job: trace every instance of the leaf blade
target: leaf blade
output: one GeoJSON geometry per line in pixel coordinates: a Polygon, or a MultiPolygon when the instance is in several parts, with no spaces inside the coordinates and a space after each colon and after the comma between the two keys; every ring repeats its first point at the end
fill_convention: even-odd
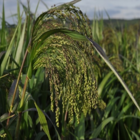
{"type": "Polygon", "coordinates": [[[127,86],[121,77],[118,73],[114,68],[108,59],[108,58],[102,49],[97,43],[92,40],[88,38],[87,38],[93,45],[93,46],[98,53],[104,61],[109,67],[115,75],[122,85],[127,92],[130,97],[135,105],[140,112],[140,108],[137,102],[133,96],[131,92],[128,88],[127,86]]]}
{"type": "Polygon", "coordinates": [[[39,107],[37,105],[35,101],[34,103],[35,105],[37,110],[40,122],[41,125],[43,129],[47,136],[48,136],[49,140],[51,140],[51,139],[48,126],[46,119],[43,113],[39,107]]]}

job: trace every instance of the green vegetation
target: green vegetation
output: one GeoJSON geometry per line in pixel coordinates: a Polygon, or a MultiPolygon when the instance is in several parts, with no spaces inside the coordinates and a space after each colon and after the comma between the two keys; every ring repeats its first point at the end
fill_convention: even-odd
{"type": "MultiPolygon", "coordinates": [[[[17,1],[17,12],[18,24],[14,26],[7,25],[5,18],[5,10],[3,5],[0,35],[0,139],[9,140],[33,140],[67,140],[81,140],[99,138],[103,140],[140,140],[140,106],[139,108],[140,100],[139,89],[140,77],[140,58],[139,49],[140,45],[138,25],[133,25],[115,26],[107,26],[102,19],[96,18],[91,23],[87,16],[82,13],[80,9],[72,5],[73,3],[69,3],[54,7],[43,13],[36,18],[37,7],[34,14],[30,10],[29,0],[27,7],[21,3],[27,18],[22,24],[22,15],[20,11],[19,1],[17,1]]],[[[111,19],[108,24],[112,24],[111,19]]]]}
{"type": "Polygon", "coordinates": [[[126,27],[139,25],[140,21],[140,19],[133,19],[129,20],[123,19],[108,19],[110,20],[106,19],[107,20],[104,19],[103,21],[105,26],[109,26],[110,24],[114,26],[113,27],[117,28],[115,29],[120,28],[125,28],[126,27]]]}

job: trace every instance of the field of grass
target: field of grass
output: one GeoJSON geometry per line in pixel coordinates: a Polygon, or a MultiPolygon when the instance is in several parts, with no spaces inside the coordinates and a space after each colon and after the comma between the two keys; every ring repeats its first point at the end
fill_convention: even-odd
{"type": "Polygon", "coordinates": [[[38,4],[34,13],[30,11],[30,7],[29,0],[27,6],[17,1],[17,17],[18,21],[17,25],[13,25],[7,24],[5,17],[5,8],[3,3],[0,34],[0,139],[5,140],[68,140],[97,140],[96,137],[100,140],[140,140],[140,62],[140,27],[139,20],[128,21],[120,20],[104,20],[99,17],[91,21],[76,7],[70,4],[54,7],[43,13],[38,17],[36,16],[38,4]],[[20,12],[20,4],[22,4],[26,17],[23,23],[22,16],[20,12]]]}

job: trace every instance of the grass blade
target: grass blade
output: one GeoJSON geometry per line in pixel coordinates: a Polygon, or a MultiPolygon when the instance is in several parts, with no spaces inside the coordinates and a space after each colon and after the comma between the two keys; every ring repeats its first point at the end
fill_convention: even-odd
{"type": "Polygon", "coordinates": [[[104,78],[98,87],[98,95],[101,96],[103,90],[108,81],[108,80],[112,75],[113,74],[112,71],[108,73],[104,78]]]}
{"type": "Polygon", "coordinates": [[[7,64],[7,61],[12,50],[14,40],[17,32],[18,26],[17,26],[14,33],[8,48],[5,55],[1,65],[0,72],[0,76],[2,76],[7,64]]]}
{"type": "Polygon", "coordinates": [[[138,104],[133,96],[131,92],[128,88],[127,86],[122,79],[118,73],[114,68],[108,59],[108,58],[102,49],[97,43],[92,40],[88,38],[88,39],[93,45],[95,49],[101,57],[109,67],[118,79],[124,88],[127,92],[130,97],[135,105],[140,112],[140,108],[138,104]]]}
{"type": "MultiPolygon", "coordinates": [[[[20,62],[23,49],[24,38],[26,26],[26,19],[23,27],[22,33],[20,37],[20,39],[17,50],[15,58],[15,61],[18,62],[16,63],[20,65],[20,62]]],[[[16,68],[16,64],[15,67],[13,68],[16,68]]]]}
{"type": "Polygon", "coordinates": [[[37,11],[40,1],[41,0],[38,0],[38,1],[34,14],[34,18],[35,20],[36,16],[37,11]]]}
{"type": "Polygon", "coordinates": [[[17,0],[17,15],[19,27],[18,29],[17,42],[19,42],[21,33],[21,22],[22,20],[20,14],[20,9],[19,0],[17,0]]]}
{"type": "Polygon", "coordinates": [[[46,3],[42,0],[40,1],[44,4],[47,9],[48,11],[49,9],[49,8],[46,3]]]}
{"type": "Polygon", "coordinates": [[[41,138],[46,134],[43,132],[39,132],[36,137],[35,140],[41,140],[41,138]]]}
{"type": "Polygon", "coordinates": [[[49,37],[49,36],[59,32],[63,33],[71,37],[76,40],[80,40],[87,41],[87,38],[76,31],[72,30],[65,29],[61,28],[63,29],[53,29],[46,32],[41,35],[41,36],[37,39],[42,41],[39,42],[42,42],[49,37]]]}
{"type": "Polygon", "coordinates": [[[9,117],[8,113],[3,114],[0,118],[0,123],[1,123],[9,118],[11,118],[15,116],[15,114],[14,114],[10,116],[9,117]]]}
{"type": "Polygon", "coordinates": [[[79,124],[78,125],[76,120],[75,125],[75,134],[78,139],[81,140],[85,139],[85,118],[84,114],[82,114],[80,120],[79,124]]]}
{"type": "Polygon", "coordinates": [[[94,130],[90,137],[90,139],[97,138],[100,133],[104,128],[107,124],[114,120],[114,117],[110,117],[106,119],[107,120],[102,121],[100,125],[94,130]]]}
{"type": "Polygon", "coordinates": [[[130,140],[134,140],[133,139],[130,134],[127,127],[125,126],[127,125],[124,125],[127,133],[130,140]]]}
{"type": "Polygon", "coordinates": [[[46,119],[44,115],[44,114],[37,105],[35,101],[34,103],[35,105],[37,110],[40,122],[41,125],[44,131],[48,137],[49,140],[51,140],[51,139],[48,126],[46,119]]]}
{"type": "MultiPolygon", "coordinates": [[[[5,132],[4,134],[6,134],[6,138],[8,138],[8,140],[13,140],[11,135],[8,129],[5,128],[1,122],[0,124],[3,128],[5,132]]],[[[0,135],[1,138],[3,136],[1,135],[0,135]]],[[[5,137],[4,136],[4,138],[5,138],[5,137]]]]}
{"type": "Polygon", "coordinates": [[[140,137],[134,132],[130,130],[133,135],[135,136],[136,140],[140,140],[140,137]]]}
{"type": "Polygon", "coordinates": [[[1,45],[4,45],[5,47],[6,43],[6,31],[5,24],[6,26],[5,17],[5,13],[4,4],[4,0],[3,0],[3,4],[2,15],[2,27],[1,40],[1,45]]]}
{"type": "MultiPolygon", "coordinates": [[[[58,137],[58,140],[61,140],[60,136],[57,130],[55,125],[54,124],[51,120],[49,116],[43,111],[44,115],[46,116],[53,126],[55,130],[58,137]]],[[[37,111],[37,109],[33,108],[31,108],[22,112],[23,113],[27,111],[37,111]]],[[[32,100],[33,100],[32,96],[31,99],[32,100]]]]}

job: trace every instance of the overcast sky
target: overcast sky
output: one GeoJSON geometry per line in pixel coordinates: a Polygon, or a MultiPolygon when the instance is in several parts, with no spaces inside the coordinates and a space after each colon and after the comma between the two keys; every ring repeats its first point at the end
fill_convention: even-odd
{"type": "MultiPolygon", "coordinates": [[[[79,7],[83,12],[87,14],[90,19],[93,19],[94,15],[94,11],[103,13],[103,17],[107,19],[106,10],[110,17],[110,18],[129,19],[140,18],[140,0],[81,0],[81,1],[74,5],[79,7]]],[[[17,0],[4,0],[5,5],[6,19],[7,21],[11,23],[16,22],[16,18],[11,18],[10,15],[15,14],[17,10],[17,0]]],[[[48,6],[50,9],[54,4],[57,5],[72,1],[73,0],[43,0],[48,6]]],[[[41,1],[37,12],[38,15],[47,10],[43,3],[41,1]]],[[[31,11],[34,12],[37,4],[38,2],[38,0],[30,0],[31,7],[31,11]]],[[[0,0],[0,18],[2,15],[2,6],[3,0],[0,0]]],[[[22,3],[26,5],[27,5],[27,0],[21,0],[22,3]]],[[[23,10],[21,7],[21,11],[23,10]]]]}

